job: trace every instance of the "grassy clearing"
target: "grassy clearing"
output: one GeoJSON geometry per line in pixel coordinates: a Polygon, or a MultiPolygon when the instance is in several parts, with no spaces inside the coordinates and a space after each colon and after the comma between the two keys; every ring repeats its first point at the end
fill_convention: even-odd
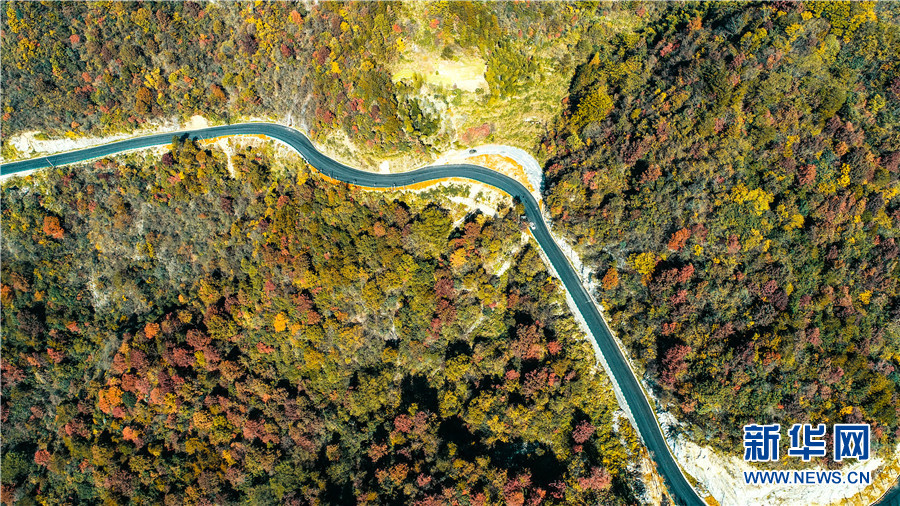
{"type": "Polygon", "coordinates": [[[393,82],[421,79],[426,84],[434,88],[451,90],[456,89],[471,93],[476,93],[480,90],[488,90],[488,85],[484,76],[486,69],[486,63],[478,54],[474,52],[452,59],[443,58],[435,52],[417,48],[404,54],[394,69],[392,77],[393,82]]]}

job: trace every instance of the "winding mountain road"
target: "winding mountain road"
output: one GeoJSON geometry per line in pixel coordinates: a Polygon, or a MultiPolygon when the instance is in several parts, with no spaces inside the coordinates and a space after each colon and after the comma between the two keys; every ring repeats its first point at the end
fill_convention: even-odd
{"type": "MultiPolygon", "coordinates": [[[[672,494],[679,503],[689,505],[706,505],[705,501],[699,496],[680,469],[667,444],[650,403],[592,299],[551,234],[541,212],[539,204],[525,187],[515,180],[484,167],[465,164],[455,164],[431,166],[408,172],[392,174],[378,174],[355,169],[340,163],[319,152],[307,137],[298,131],[281,125],[266,123],[244,123],[173,133],[150,135],[74,151],[0,165],[0,175],[4,175],[85,161],[128,151],[170,144],[174,136],[200,140],[237,135],[261,135],[284,143],[299,153],[309,164],[328,177],[355,185],[376,188],[399,187],[447,178],[465,178],[492,186],[518,199],[524,206],[527,218],[533,224],[532,233],[570,294],[604,357],[611,378],[619,387],[633,417],[638,431],[672,494]]],[[[878,504],[889,504],[897,499],[898,488],[894,488],[878,504]]]]}

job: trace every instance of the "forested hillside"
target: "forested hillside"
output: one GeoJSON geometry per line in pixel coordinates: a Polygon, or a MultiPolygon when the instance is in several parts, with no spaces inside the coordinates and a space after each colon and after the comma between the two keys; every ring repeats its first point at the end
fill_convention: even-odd
{"type": "Polygon", "coordinates": [[[468,140],[480,126],[489,133],[496,128],[524,129],[528,135],[517,139],[522,147],[531,147],[538,139],[539,126],[519,126],[525,113],[535,122],[556,113],[564,88],[561,83],[571,73],[582,32],[587,37],[605,37],[609,28],[595,21],[620,7],[587,3],[581,6],[553,2],[531,5],[508,2],[443,2],[422,4],[421,12],[398,2],[70,2],[64,3],[4,2],[1,60],[4,71],[2,134],[6,150],[10,135],[35,130],[46,136],[92,136],[113,132],[131,132],[150,121],[182,119],[198,114],[217,122],[254,117],[289,122],[311,132],[321,142],[337,131],[347,136],[353,146],[370,154],[442,150],[454,135],[468,140]],[[462,101],[460,90],[428,88],[421,75],[395,82],[392,70],[399,57],[413,49],[434,52],[447,64],[463,64],[469,59],[484,60],[484,89],[462,101]],[[553,93],[530,94],[525,102],[498,108],[496,101],[510,99],[524,90],[535,92],[550,86],[553,93]],[[464,104],[458,125],[449,119],[449,110],[464,104]],[[496,125],[493,110],[511,110],[507,119],[496,125]],[[541,84],[549,73],[560,85],[541,84]],[[484,125],[474,121],[482,116],[490,117],[484,125]]]}
{"type": "Polygon", "coordinates": [[[453,224],[441,190],[420,198],[410,194],[365,192],[323,181],[299,162],[276,162],[264,148],[242,149],[232,160],[233,178],[223,153],[180,141],[167,154],[58,169],[4,183],[2,196],[3,422],[3,501],[9,503],[208,503],[513,504],[634,503],[643,486],[627,468],[643,451],[628,422],[612,419],[616,406],[608,380],[596,368],[593,353],[568,311],[560,289],[544,268],[533,242],[519,240],[526,229],[514,207],[500,207],[496,218],[477,213],[453,224]]]}
{"type": "Polygon", "coordinates": [[[738,454],[742,425],[754,422],[803,423],[872,422],[874,439],[893,446],[897,440],[900,373],[900,258],[900,170],[900,27],[896,3],[784,3],[768,4],[678,4],[660,10],[646,28],[598,45],[573,78],[567,109],[546,139],[546,202],[555,222],[597,270],[599,293],[613,327],[675,415],[698,429],[694,437],[738,454]]]}
{"type": "Polygon", "coordinates": [[[300,3],[274,2],[253,3],[133,2],[43,4],[27,2],[7,2],[4,15],[3,62],[5,87],[3,106],[4,134],[34,129],[56,134],[132,130],[148,120],[201,114],[220,121],[233,116],[275,115],[282,118],[293,112],[296,123],[307,119],[312,129],[357,125],[362,141],[370,140],[384,147],[409,147],[410,138],[400,129],[396,97],[385,66],[395,57],[400,31],[396,23],[397,5],[379,2],[345,5],[326,1],[308,13],[300,3]]]}

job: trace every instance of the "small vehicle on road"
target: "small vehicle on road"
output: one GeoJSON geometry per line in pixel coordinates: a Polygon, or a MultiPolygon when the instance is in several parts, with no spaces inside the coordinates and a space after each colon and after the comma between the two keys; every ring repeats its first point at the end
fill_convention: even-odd
{"type": "Polygon", "coordinates": [[[527,216],[525,214],[521,214],[523,215],[520,215],[520,220],[523,222],[527,222],[529,226],[530,229],[533,230],[535,229],[535,223],[529,220],[527,216]]]}

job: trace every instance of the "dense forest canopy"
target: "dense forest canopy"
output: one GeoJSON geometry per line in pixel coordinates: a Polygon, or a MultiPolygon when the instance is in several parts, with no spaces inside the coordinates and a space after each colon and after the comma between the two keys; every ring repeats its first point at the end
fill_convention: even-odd
{"type": "Polygon", "coordinates": [[[614,420],[616,405],[611,388],[568,310],[557,282],[549,276],[514,207],[501,205],[496,218],[475,212],[453,224],[440,190],[422,196],[366,192],[323,181],[300,162],[278,162],[263,148],[244,149],[231,159],[232,178],[224,153],[177,141],[169,152],[129,161],[106,159],[4,183],[2,206],[3,406],[3,500],[22,503],[121,502],[174,503],[446,503],[632,503],[643,491],[635,472],[627,469],[644,451],[626,420],[614,420]]]}
{"type": "Polygon", "coordinates": [[[241,116],[294,114],[298,123],[307,120],[313,129],[336,127],[338,121],[356,125],[364,139],[388,147],[407,147],[408,138],[400,131],[394,89],[385,68],[396,55],[395,46],[401,34],[393,28],[399,4],[376,2],[352,5],[323,2],[307,13],[304,4],[283,2],[226,3],[166,2],[71,2],[56,4],[7,2],[4,15],[3,62],[6,92],[3,101],[4,133],[38,129],[53,133],[132,129],[153,118],[184,117],[198,113],[217,119],[241,116]]]}
{"type": "Polygon", "coordinates": [[[667,5],[644,29],[599,45],[573,76],[568,109],[544,141],[547,156],[545,198],[554,220],[596,269],[600,294],[613,326],[678,418],[699,429],[694,436],[736,454],[742,425],[755,422],[806,423],[868,422],[876,439],[893,447],[898,438],[900,367],[900,258],[900,168],[900,19],[896,3],[763,3],[667,5]]]}

